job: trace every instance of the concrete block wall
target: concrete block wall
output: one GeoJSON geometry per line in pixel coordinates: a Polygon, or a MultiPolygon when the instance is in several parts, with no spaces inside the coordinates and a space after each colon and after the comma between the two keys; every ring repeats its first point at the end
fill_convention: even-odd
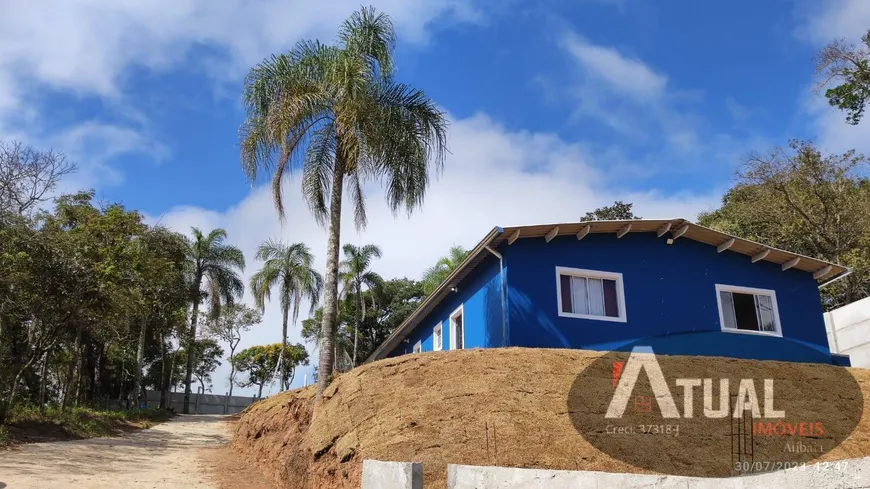
{"type": "Polygon", "coordinates": [[[748,489],[752,488],[781,489],[837,489],[870,487],[870,457],[838,462],[815,464],[775,472],[728,478],[712,478],[612,473],[588,471],[568,471],[453,465],[448,465],[447,489],[565,489],[618,487],[622,489],[748,489]]]}
{"type": "MultiPolygon", "coordinates": [[[[252,397],[232,396],[228,399],[226,395],[206,394],[200,394],[193,392],[190,398],[190,411],[194,414],[233,414],[241,412],[243,410],[257,399],[252,397]]],[[[184,392],[175,392],[170,394],[170,407],[174,409],[177,413],[181,413],[183,409],[183,404],[184,392]]],[[[146,392],[148,402],[150,406],[156,406],[160,398],[160,392],[148,390],[146,392]]]]}
{"type": "Polygon", "coordinates": [[[830,349],[832,353],[844,354],[849,356],[853,367],[870,368],[870,296],[824,314],[830,349]]]}
{"type": "Polygon", "coordinates": [[[362,479],[362,489],[423,489],[423,481],[422,464],[418,463],[404,462],[386,462],[370,460],[364,460],[363,464],[362,479]]]}
{"type": "MultiPolygon", "coordinates": [[[[571,471],[456,465],[447,465],[447,489],[576,489],[580,488],[663,489],[825,489],[870,488],[870,457],[842,461],[812,464],[790,469],[767,473],[727,478],[711,478],[598,472],[594,471],[571,471]]],[[[365,460],[363,464],[362,489],[423,489],[422,463],[386,462],[365,460]]]]}

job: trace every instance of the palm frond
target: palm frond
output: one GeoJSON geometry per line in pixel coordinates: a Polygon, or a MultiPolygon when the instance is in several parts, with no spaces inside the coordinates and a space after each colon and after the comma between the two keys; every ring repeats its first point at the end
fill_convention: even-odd
{"type": "Polygon", "coordinates": [[[322,225],[327,221],[329,208],[326,200],[330,199],[332,178],[334,179],[336,142],[335,124],[327,121],[313,132],[305,157],[303,171],[302,192],[316,221],[322,225]]]}
{"type": "Polygon", "coordinates": [[[373,68],[380,77],[387,77],[391,75],[393,70],[392,55],[395,45],[396,36],[392,22],[386,14],[378,12],[372,7],[364,7],[353,13],[341,26],[338,36],[345,49],[365,58],[370,62],[374,64],[373,68]]]}
{"type": "Polygon", "coordinates": [[[367,172],[384,178],[386,197],[389,206],[395,212],[404,207],[410,213],[421,205],[429,182],[429,163],[433,163],[436,174],[441,171],[446,153],[446,122],[443,112],[421,91],[389,80],[373,86],[369,95],[371,105],[365,112],[361,122],[365,149],[370,158],[367,163],[371,165],[367,172]]]}

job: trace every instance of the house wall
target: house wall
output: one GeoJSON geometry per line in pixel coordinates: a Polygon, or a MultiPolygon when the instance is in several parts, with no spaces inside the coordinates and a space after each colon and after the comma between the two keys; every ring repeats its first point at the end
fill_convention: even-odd
{"type": "Polygon", "coordinates": [[[630,350],[634,344],[650,345],[658,353],[724,356],[744,358],[832,363],[816,281],[809,273],[793,269],[782,271],[779,265],[762,261],[753,264],[748,256],[727,251],[718,254],[715,247],[686,239],[678,239],[670,246],[652,233],[630,233],[618,240],[614,234],[590,234],[580,241],[573,236],[557,237],[548,243],[541,239],[520,239],[502,250],[507,263],[510,346],[572,348],[603,350],[630,350]],[[623,273],[627,323],[560,317],[557,310],[556,266],[623,273]],[[715,287],[716,283],[775,290],[783,338],[721,331],[715,287]]]}
{"type": "Polygon", "coordinates": [[[845,355],[849,355],[852,367],[870,368],[870,297],[868,297],[836,309],[825,314],[825,320],[831,352],[845,355]]]}
{"type": "Polygon", "coordinates": [[[391,357],[413,352],[413,348],[417,341],[421,341],[423,352],[433,351],[433,329],[436,324],[442,324],[444,350],[449,349],[451,339],[449,318],[458,307],[463,306],[465,330],[465,348],[494,347],[503,345],[502,330],[502,309],[499,261],[490,255],[464,280],[457,286],[457,292],[452,293],[439,304],[407,337],[403,342],[386,356],[391,357]]]}

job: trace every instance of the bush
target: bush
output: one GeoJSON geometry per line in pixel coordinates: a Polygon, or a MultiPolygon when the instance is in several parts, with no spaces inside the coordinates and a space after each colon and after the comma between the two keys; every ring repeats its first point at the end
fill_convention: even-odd
{"type": "Polygon", "coordinates": [[[5,426],[0,426],[0,446],[8,445],[16,441],[27,441],[33,438],[52,438],[56,439],[87,438],[115,435],[124,429],[135,428],[148,428],[173,416],[170,411],[151,409],[134,409],[123,411],[108,411],[82,407],[68,408],[62,411],[55,407],[47,407],[43,413],[36,406],[17,406],[8,413],[5,426]]]}

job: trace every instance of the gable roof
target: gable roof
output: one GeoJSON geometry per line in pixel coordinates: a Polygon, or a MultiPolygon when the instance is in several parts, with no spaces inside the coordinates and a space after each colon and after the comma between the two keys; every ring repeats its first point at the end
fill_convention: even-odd
{"type": "Polygon", "coordinates": [[[398,345],[417,325],[421,319],[435,308],[452,289],[475,269],[490,253],[487,248],[496,249],[504,242],[511,244],[518,239],[542,239],[549,241],[557,236],[574,235],[581,241],[589,233],[613,233],[619,237],[630,232],[656,232],[659,237],[674,239],[686,238],[716,247],[720,253],[727,250],[751,257],[752,262],[765,261],[781,265],[783,270],[793,268],[813,274],[814,279],[830,282],[849,272],[848,268],[841,265],[775,248],[705,227],[681,218],[660,220],[652,219],[583,221],[571,223],[547,224],[493,228],[468,254],[466,258],[415,310],[368,358],[367,363],[380,358],[398,345]]]}

